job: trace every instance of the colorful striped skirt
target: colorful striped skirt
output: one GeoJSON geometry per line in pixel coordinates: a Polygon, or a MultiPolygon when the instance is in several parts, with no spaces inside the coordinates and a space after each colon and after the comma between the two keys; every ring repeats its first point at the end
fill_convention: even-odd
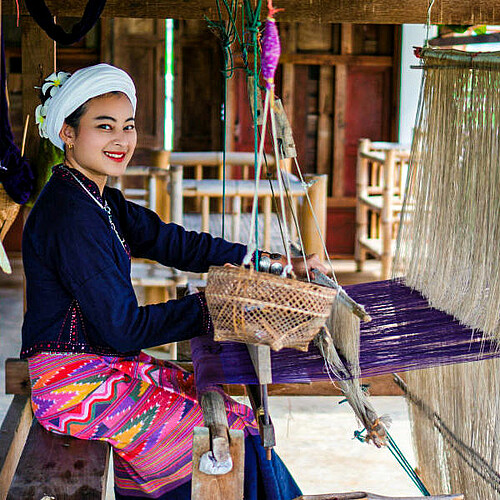
{"type": "MultiPolygon", "coordinates": [[[[32,405],[36,419],[49,431],[88,440],[102,440],[111,444],[114,450],[115,489],[117,497],[148,498],[170,498],[167,494],[181,488],[185,492],[191,477],[193,428],[204,424],[201,409],[197,399],[193,375],[166,361],[156,359],[143,353],[133,357],[118,357],[64,353],[40,353],[28,359],[32,389],[32,405]]],[[[258,433],[251,409],[226,397],[225,399],[230,429],[244,430],[247,438],[255,438],[258,433]]],[[[280,462],[277,468],[282,472],[284,467],[280,462]]],[[[286,494],[282,498],[295,498],[286,494]]],[[[290,476],[287,481],[295,484],[290,476]]]]}

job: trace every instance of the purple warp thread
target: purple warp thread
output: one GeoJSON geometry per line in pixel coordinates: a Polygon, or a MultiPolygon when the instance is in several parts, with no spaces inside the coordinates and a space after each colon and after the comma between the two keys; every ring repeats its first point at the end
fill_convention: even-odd
{"type": "Polygon", "coordinates": [[[273,88],[274,77],[279,60],[281,51],[280,41],[277,27],[274,18],[267,18],[262,39],[262,46],[261,67],[263,76],[266,81],[266,87],[269,91],[273,88]]]}
{"type": "MultiPolygon", "coordinates": [[[[462,325],[452,316],[430,307],[426,299],[418,292],[407,287],[400,281],[387,280],[344,287],[346,291],[357,303],[363,304],[372,318],[371,322],[361,324],[360,355],[361,377],[371,376],[462,362],[475,361],[499,356],[500,351],[496,342],[484,339],[482,333],[462,325]]],[[[192,356],[199,393],[216,388],[217,384],[254,384],[258,382],[245,344],[229,342],[216,342],[208,336],[191,339],[192,356]]],[[[274,383],[308,383],[314,381],[329,380],[321,354],[312,342],[307,353],[291,349],[283,349],[277,352],[271,351],[274,383]]]]}

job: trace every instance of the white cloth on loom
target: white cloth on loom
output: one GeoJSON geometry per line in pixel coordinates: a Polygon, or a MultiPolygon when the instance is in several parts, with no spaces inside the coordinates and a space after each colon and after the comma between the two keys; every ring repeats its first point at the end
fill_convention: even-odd
{"type": "Polygon", "coordinates": [[[123,92],[130,99],[135,114],[137,100],[135,86],[131,77],[123,70],[104,63],[80,69],[70,76],[60,87],[59,91],[44,104],[47,109],[45,121],[45,129],[49,139],[59,149],[64,150],[64,144],[59,135],[65,119],[80,106],[90,99],[114,91],[123,92]]]}

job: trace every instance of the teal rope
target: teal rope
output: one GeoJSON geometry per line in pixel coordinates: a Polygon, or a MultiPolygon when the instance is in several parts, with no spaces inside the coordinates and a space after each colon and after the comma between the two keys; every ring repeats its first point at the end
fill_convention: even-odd
{"type": "MultiPolygon", "coordinates": [[[[260,25],[261,0],[258,0],[255,10],[252,9],[249,0],[244,0],[244,9],[246,13],[247,23],[247,29],[251,36],[251,45],[253,49],[254,59],[253,64],[254,88],[253,93],[254,111],[253,115],[254,137],[254,159],[255,181],[257,183],[257,173],[258,151],[258,135],[257,112],[257,85],[259,73],[258,72],[258,54],[257,35],[260,25]]],[[[258,205],[256,208],[257,211],[255,225],[255,240],[256,248],[259,248],[258,237],[259,233],[258,228],[258,205]]],[[[259,252],[256,252],[255,257],[255,265],[258,270],[259,265],[259,252]]]]}
{"type": "MultiPolygon", "coordinates": [[[[242,10],[242,37],[240,38],[236,25],[238,8],[238,0],[222,0],[229,19],[227,26],[223,19],[220,1],[216,0],[218,20],[213,22],[205,16],[208,26],[220,39],[224,58],[223,107],[221,111],[222,128],[223,174],[223,184],[222,203],[223,207],[221,232],[224,239],[225,235],[225,214],[226,192],[226,144],[227,140],[226,127],[227,97],[227,80],[232,77],[235,69],[231,46],[237,39],[241,47],[244,67],[248,74],[253,74],[255,83],[253,99],[255,112],[253,117],[254,131],[254,163],[256,167],[258,160],[258,143],[257,106],[257,88],[259,76],[258,65],[258,52],[257,35],[260,25],[260,17],[262,0],[258,0],[254,10],[251,6],[249,0],[244,0],[242,10]],[[250,44],[253,48],[254,58],[253,71],[249,70],[247,57],[248,53],[245,38],[245,30],[252,35],[250,44]]],[[[258,249],[258,206],[255,227],[255,242],[258,249]]],[[[256,265],[258,269],[258,251],[256,257],[256,265]]],[[[258,171],[255,167],[255,177],[258,171]]]]}
{"type": "Polygon", "coordinates": [[[223,174],[222,211],[222,218],[221,237],[225,238],[225,219],[226,197],[226,175],[227,167],[226,163],[227,141],[226,133],[227,93],[227,80],[232,77],[234,70],[234,61],[231,47],[237,38],[241,46],[241,39],[236,28],[237,8],[237,0],[232,0],[230,5],[227,0],[222,0],[229,19],[227,26],[223,18],[219,0],[216,0],[217,11],[218,15],[218,21],[211,21],[205,16],[208,26],[216,35],[220,39],[222,48],[224,61],[223,78],[223,100],[221,112],[222,132],[222,164],[223,174]]]}
{"type": "MultiPolygon", "coordinates": [[[[392,437],[386,429],[386,433],[388,440],[387,448],[399,464],[424,496],[430,496],[430,494],[426,487],[404,455],[392,437]]],[[[366,430],[365,428],[361,431],[355,431],[354,434],[355,438],[362,442],[366,441],[365,440],[365,436],[362,435],[366,430]]]]}

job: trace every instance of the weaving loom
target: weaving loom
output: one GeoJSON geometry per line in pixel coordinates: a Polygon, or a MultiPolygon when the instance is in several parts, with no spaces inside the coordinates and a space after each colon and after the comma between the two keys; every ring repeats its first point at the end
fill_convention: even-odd
{"type": "MultiPolygon", "coordinates": [[[[498,54],[477,54],[417,49],[424,75],[411,156],[406,195],[399,228],[395,273],[400,279],[340,288],[333,275],[336,297],[326,330],[322,329],[305,353],[290,348],[269,354],[273,377],[264,382],[255,363],[244,344],[218,343],[205,337],[191,341],[199,391],[214,390],[219,383],[285,383],[336,380],[361,423],[366,427],[368,439],[380,446],[387,443],[384,422],[376,414],[355,378],[407,370],[407,384],[398,380],[415,405],[412,414],[419,466],[428,485],[437,492],[463,492],[473,498],[494,498],[500,490],[497,456],[500,403],[487,397],[500,391],[498,357],[500,332],[500,263],[494,248],[500,234],[500,159],[499,134],[500,87],[498,54]],[[459,379],[465,390],[455,392],[440,383],[440,379],[450,381],[451,388],[459,379]],[[371,323],[360,323],[354,311],[363,319],[373,318],[371,323]],[[423,368],[431,369],[431,374],[411,371],[423,368]],[[474,401],[482,401],[484,408],[474,408],[474,401]],[[488,418],[488,425],[481,425],[481,414],[488,418]],[[366,315],[358,303],[366,306],[366,315]]],[[[279,56],[279,41],[271,2],[262,45],[262,74],[266,83],[264,106],[258,88],[256,34],[260,1],[255,12],[244,1],[254,52],[254,72],[247,69],[255,138],[256,192],[259,182],[268,112],[280,187],[283,243],[290,269],[290,253],[284,196],[287,184],[280,167],[280,159],[293,158],[299,178],[303,181],[294,146],[288,151],[291,133],[278,144],[273,78],[279,56]],[[258,124],[262,135],[258,142],[258,124]]],[[[224,318],[225,327],[219,317],[224,304],[214,307],[210,295],[218,292],[209,282],[207,300],[214,320],[217,340],[237,340],[279,348],[270,335],[259,335],[277,326],[251,326],[257,337],[240,336],[255,309],[260,307],[255,296],[243,305],[232,305],[233,318],[224,318]]],[[[225,52],[236,35],[225,35],[222,20],[218,25],[225,52]]],[[[258,248],[257,224],[254,239],[249,238],[249,252],[243,263],[249,265],[251,252],[258,248]]],[[[263,411],[266,416],[266,386],[261,384],[263,411]]],[[[281,343],[304,350],[304,343],[281,343]]],[[[251,217],[256,221],[257,205],[255,199],[251,217]]],[[[235,25],[229,7],[231,30],[235,25]]],[[[275,314],[283,314],[281,302],[275,314]]],[[[232,292],[227,304],[235,302],[232,292]]]]}
{"type": "MultiPolygon", "coordinates": [[[[500,402],[489,397],[500,392],[498,351],[500,296],[500,264],[497,251],[492,250],[500,235],[500,160],[498,111],[500,107],[499,54],[482,55],[424,49],[417,51],[425,73],[412,150],[405,202],[400,225],[395,271],[402,279],[346,287],[347,294],[365,307],[373,322],[361,324],[360,340],[353,335],[351,327],[334,329],[334,356],[327,352],[322,337],[305,352],[286,349],[272,354],[273,383],[308,382],[335,378],[342,381],[356,377],[429,368],[429,372],[408,372],[404,387],[413,402],[412,417],[419,465],[426,483],[435,491],[463,492],[471,498],[496,498],[500,489],[497,454],[500,402]],[[331,359],[342,354],[338,367],[331,359]],[[479,360],[458,366],[450,365],[479,360]],[[450,390],[458,384],[459,391],[450,390]]],[[[245,346],[231,343],[215,343],[212,339],[202,338],[191,342],[200,392],[222,383],[258,383],[245,346]]],[[[369,428],[356,410],[356,402],[350,401],[358,417],[369,428]]],[[[368,423],[378,420],[369,410],[368,423]]]]}

